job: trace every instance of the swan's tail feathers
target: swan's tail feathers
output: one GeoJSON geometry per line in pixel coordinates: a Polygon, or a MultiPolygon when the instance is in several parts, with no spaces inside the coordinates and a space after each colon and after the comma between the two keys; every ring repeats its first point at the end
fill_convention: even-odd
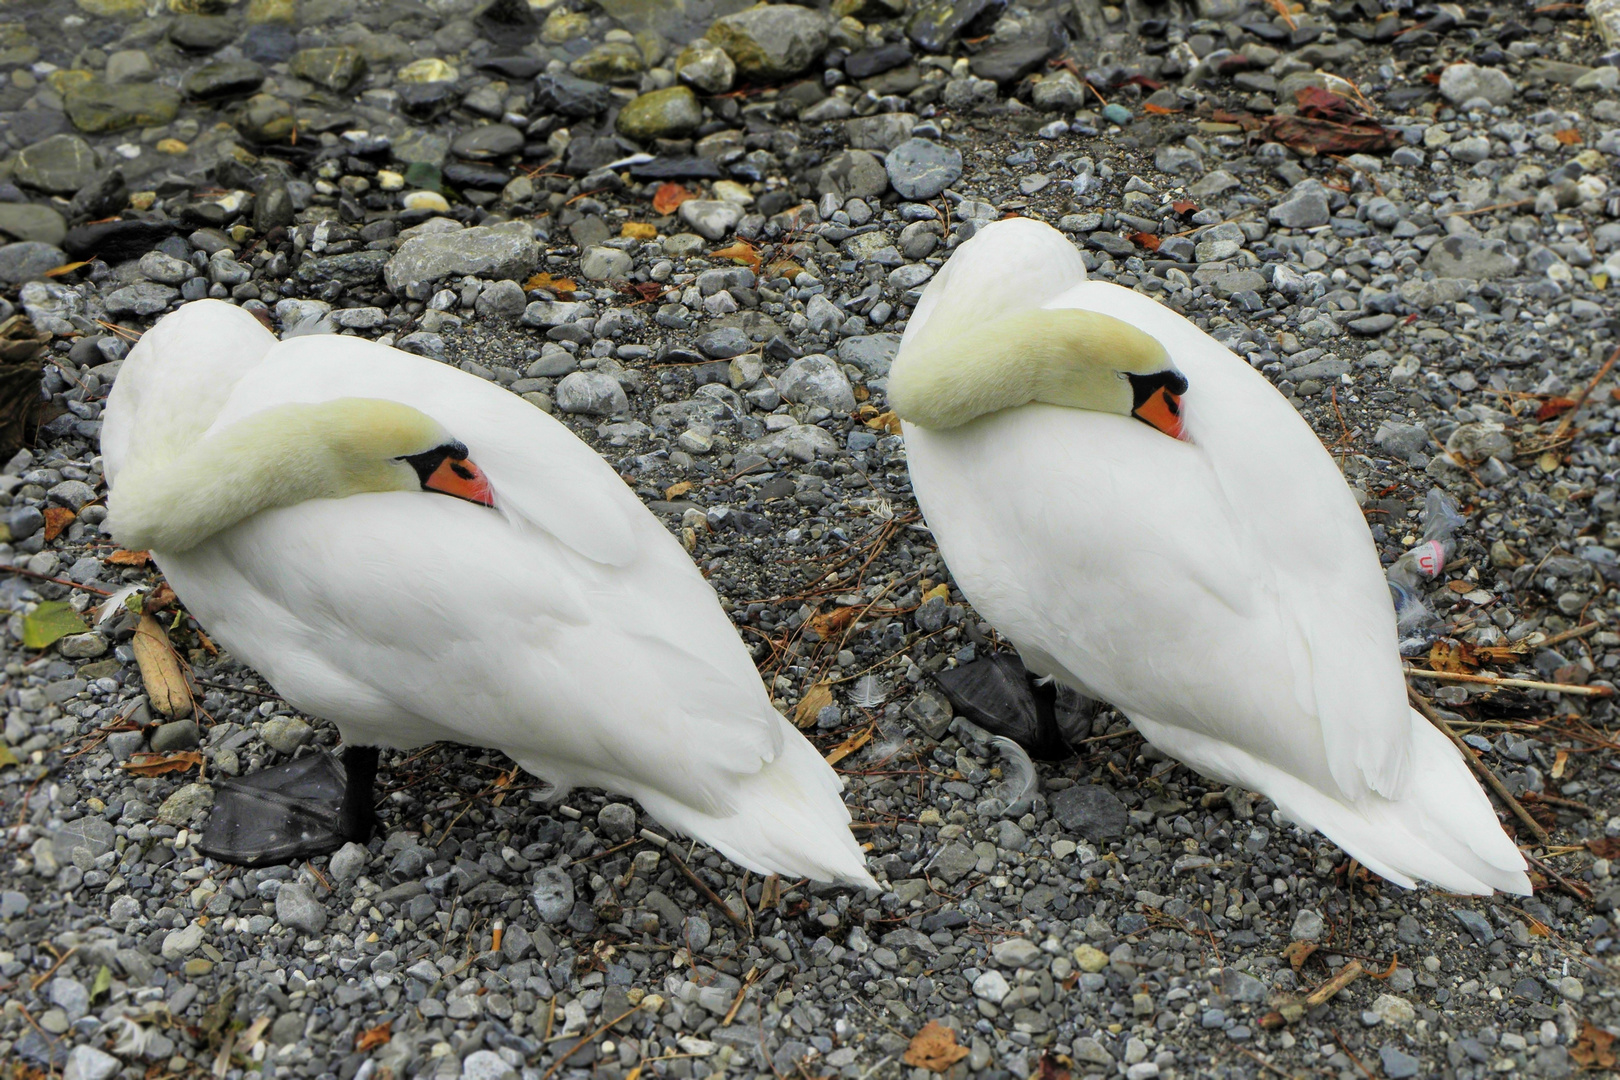
{"type": "Polygon", "coordinates": [[[1365,866],[1389,880],[1409,888],[1419,879],[1462,894],[1489,894],[1496,891],[1528,896],[1531,890],[1526,863],[1513,840],[1504,831],[1484,791],[1454,744],[1414,711],[1412,769],[1404,797],[1392,801],[1372,794],[1355,807],[1289,778],[1292,786],[1275,799],[1286,814],[1317,828],[1365,866]]]}
{"type": "Polygon", "coordinates": [[[880,887],[866,868],[865,856],[850,830],[850,814],[841,797],[842,782],[827,762],[799,732],[781,720],[785,727],[783,749],[775,761],[739,781],[733,800],[737,811],[724,817],[703,813],[660,792],[644,790],[633,793],[649,812],[667,827],[705,842],[736,864],[760,873],[830,882],[871,889],[880,887]]]}

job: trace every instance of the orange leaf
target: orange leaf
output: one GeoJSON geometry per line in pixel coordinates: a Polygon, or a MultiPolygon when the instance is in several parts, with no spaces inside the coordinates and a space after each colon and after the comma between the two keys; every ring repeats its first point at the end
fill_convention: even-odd
{"type": "Polygon", "coordinates": [[[809,688],[796,706],[793,718],[795,725],[801,728],[808,728],[816,723],[820,710],[833,703],[833,696],[830,683],[823,681],[815,684],[809,688]]]}
{"type": "Polygon", "coordinates": [[[1316,951],[1317,947],[1316,943],[1305,941],[1294,941],[1283,952],[1283,957],[1289,961],[1293,969],[1297,972],[1311,955],[1316,951]]]}
{"type": "Polygon", "coordinates": [[[1575,400],[1565,397],[1551,397],[1544,402],[1538,410],[1535,418],[1539,422],[1555,418],[1575,407],[1575,400]]]}
{"type": "Polygon", "coordinates": [[[47,543],[55,540],[65,528],[75,520],[76,514],[70,509],[62,507],[49,507],[44,512],[44,538],[47,543]]]}
{"type": "Polygon", "coordinates": [[[745,241],[740,240],[729,246],[713,252],[711,257],[728,259],[751,266],[758,266],[761,260],[758,251],[750,244],[745,241]]]}
{"type": "Polygon", "coordinates": [[[842,633],[855,621],[862,609],[853,606],[836,608],[831,611],[815,615],[808,620],[809,628],[817,633],[823,641],[829,640],[833,637],[842,633]]]}
{"type": "Polygon", "coordinates": [[[1143,110],[1149,114],[1164,115],[1170,115],[1180,111],[1174,109],[1159,105],[1155,103],[1149,102],[1143,104],[1143,110]]]}
{"type": "Polygon", "coordinates": [[[865,425],[872,428],[883,430],[891,434],[901,434],[902,430],[900,420],[894,412],[888,411],[874,416],[864,421],[865,425]]]}
{"type": "Polygon", "coordinates": [[[577,290],[577,283],[571,279],[565,278],[557,278],[546,272],[541,272],[532,276],[524,285],[525,291],[537,289],[543,289],[561,295],[571,295],[577,290]]]}
{"type": "Polygon", "coordinates": [[[1601,1068],[1606,1069],[1615,1067],[1616,1056],[1612,1048],[1616,1035],[1584,1021],[1577,1043],[1569,1049],[1569,1057],[1585,1069],[1601,1068]]]}
{"type": "Polygon", "coordinates": [[[363,1031],[356,1037],[355,1050],[360,1051],[366,1051],[391,1042],[391,1020],[375,1027],[363,1031]]]}
{"type": "Polygon", "coordinates": [[[1563,129],[1554,132],[1554,137],[1561,145],[1573,145],[1581,143],[1583,140],[1581,135],[1577,129],[1563,129]]]}
{"type": "Polygon", "coordinates": [[[785,278],[791,281],[798,275],[804,272],[804,268],[790,259],[778,258],[766,267],[766,277],[773,280],[777,278],[785,278]]]}
{"type": "Polygon", "coordinates": [[[105,561],[114,565],[137,567],[142,567],[148,565],[150,561],[150,553],[145,550],[132,551],[120,549],[114,551],[106,557],[105,561]]]}
{"type": "Polygon", "coordinates": [[[930,1020],[911,1040],[903,1058],[905,1064],[939,1073],[945,1072],[957,1062],[968,1056],[970,1049],[957,1045],[955,1030],[930,1020]]]}
{"type": "Polygon", "coordinates": [[[89,264],[89,260],[72,262],[55,267],[45,271],[45,276],[50,277],[64,276],[89,264]]]}
{"type": "Polygon", "coordinates": [[[649,223],[633,222],[624,222],[621,227],[621,236],[644,240],[654,239],[658,235],[656,227],[649,223]]]}
{"type": "Polygon", "coordinates": [[[1172,203],[1172,209],[1179,215],[1184,215],[1197,210],[1198,208],[1196,203],[1186,200],[1179,200],[1172,203]]]}
{"type": "Polygon", "coordinates": [[[1162,241],[1160,237],[1154,234],[1139,230],[1131,235],[1131,239],[1139,246],[1152,251],[1158,250],[1162,241]]]}
{"type": "Polygon", "coordinates": [[[134,754],[130,761],[125,763],[124,768],[135,775],[146,777],[151,777],[176,772],[184,772],[203,764],[203,757],[198,751],[183,751],[167,756],[150,753],[134,754]]]}
{"type": "Polygon", "coordinates": [[[690,481],[680,481],[668,487],[665,492],[665,496],[667,500],[672,500],[680,496],[688,494],[694,489],[694,484],[690,481]]]}
{"type": "Polygon", "coordinates": [[[830,751],[825,758],[828,763],[834,765],[865,745],[874,735],[876,728],[875,723],[845,740],[830,751]]]}
{"type": "Polygon", "coordinates": [[[684,202],[697,197],[681,185],[671,182],[666,182],[661,184],[654,196],[652,205],[655,212],[661,215],[671,214],[684,202]]]}

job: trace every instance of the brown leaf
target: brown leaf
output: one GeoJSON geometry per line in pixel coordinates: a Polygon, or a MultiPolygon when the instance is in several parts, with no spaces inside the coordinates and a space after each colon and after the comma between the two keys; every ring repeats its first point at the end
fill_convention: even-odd
{"type": "Polygon", "coordinates": [[[1584,1021],[1577,1042],[1569,1050],[1569,1057],[1585,1069],[1610,1069],[1616,1065],[1616,1056],[1612,1048],[1616,1035],[1584,1021]]]}
{"type": "Polygon", "coordinates": [[[1553,135],[1557,142],[1563,145],[1574,145],[1583,142],[1583,138],[1577,129],[1563,129],[1554,132],[1553,135]]]}
{"type": "Polygon", "coordinates": [[[138,776],[151,777],[176,772],[184,772],[202,765],[204,759],[201,753],[196,751],[183,751],[168,755],[150,753],[134,754],[124,766],[126,770],[138,776]]]}
{"type": "Polygon", "coordinates": [[[746,241],[739,240],[730,246],[712,252],[710,257],[727,259],[753,267],[757,267],[761,260],[758,250],[746,241]]]}
{"type": "Polygon", "coordinates": [[[143,567],[150,563],[150,551],[142,550],[133,551],[118,549],[109,554],[104,561],[114,565],[137,567],[143,567]]]}
{"type": "Polygon", "coordinates": [[[193,708],[191,689],[163,626],[152,614],[142,616],[132,641],[133,650],[151,706],[155,710],[167,716],[182,719],[191,715],[193,708]]]}
{"type": "Polygon", "coordinates": [[[45,277],[54,277],[63,276],[81,268],[89,264],[89,260],[72,262],[55,267],[45,271],[45,277]]]}
{"type": "Polygon", "coordinates": [[[1170,115],[1180,111],[1151,102],[1143,103],[1143,109],[1146,113],[1158,115],[1170,115]]]}
{"type": "Polygon", "coordinates": [[[779,258],[772,261],[766,268],[765,275],[768,280],[773,280],[779,278],[785,278],[791,281],[798,275],[804,272],[804,267],[790,259],[784,258],[779,258]]]}
{"type": "Polygon", "coordinates": [[[1434,642],[1429,653],[1429,662],[1432,670],[1456,673],[1471,673],[1480,666],[1478,659],[1474,656],[1472,648],[1467,644],[1441,639],[1434,642]]]}
{"type": "Polygon", "coordinates": [[[1556,418],[1575,407],[1575,400],[1565,397],[1551,397],[1544,402],[1537,411],[1535,418],[1539,423],[1556,418]]]}
{"type": "Polygon", "coordinates": [[[1139,246],[1151,251],[1158,250],[1162,241],[1158,235],[1142,231],[1138,231],[1131,234],[1130,239],[1139,246]]]}
{"type": "Polygon", "coordinates": [[[957,1044],[955,1030],[931,1020],[912,1038],[903,1057],[904,1064],[940,1073],[945,1072],[957,1062],[968,1056],[970,1050],[957,1044]]]}
{"type": "Polygon", "coordinates": [[[366,1051],[391,1042],[391,1020],[360,1032],[356,1038],[355,1049],[359,1051],[366,1051]]]}
{"type": "Polygon", "coordinates": [[[829,751],[825,758],[828,763],[834,765],[859,749],[872,739],[876,729],[875,723],[848,738],[829,751]]]}
{"type": "Polygon", "coordinates": [[[1073,1062],[1067,1055],[1059,1054],[1054,1055],[1051,1051],[1045,1051],[1038,1064],[1037,1080],[1071,1080],[1073,1062]]]}
{"type": "Polygon", "coordinates": [[[655,212],[661,215],[671,214],[684,202],[697,197],[678,183],[666,182],[659,186],[654,196],[652,205],[655,212]]]}
{"type": "Polygon", "coordinates": [[[900,419],[893,411],[879,413],[864,421],[866,426],[885,431],[891,434],[901,434],[902,429],[900,419]]]}
{"type": "Polygon", "coordinates": [[[665,492],[665,496],[666,500],[671,500],[687,494],[694,489],[694,484],[690,481],[680,481],[668,487],[665,492]]]}
{"type": "Polygon", "coordinates": [[[1317,950],[1317,943],[1305,941],[1295,941],[1285,948],[1282,955],[1289,961],[1294,971],[1299,971],[1308,958],[1317,950]]]}
{"type": "Polygon", "coordinates": [[[658,234],[655,226],[649,223],[635,222],[624,222],[621,227],[621,237],[627,237],[642,240],[650,240],[656,238],[658,234]]]}
{"type": "Polygon", "coordinates": [[[178,598],[167,582],[163,581],[147,594],[142,603],[142,610],[144,614],[154,614],[175,604],[178,598]]]}
{"type": "Polygon", "coordinates": [[[1179,215],[1184,215],[1195,211],[1199,208],[1196,203],[1186,200],[1177,200],[1172,203],[1172,209],[1179,215]]]}
{"type": "Polygon", "coordinates": [[[1586,841],[1585,847],[1596,857],[1611,860],[1620,859],[1620,837],[1604,837],[1586,841]]]}
{"type": "Polygon", "coordinates": [[[76,519],[76,512],[64,507],[49,507],[44,512],[44,538],[47,543],[54,541],[66,527],[76,519]]]}
{"type": "Polygon", "coordinates": [[[861,608],[851,606],[834,608],[833,610],[813,616],[808,620],[809,629],[815,631],[822,641],[827,641],[845,632],[858,616],[861,608]]]}
{"type": "Polygon", "coordinates": [[[524,283],[525,291],[537,289],[543,289],[562,296],[572,295],[577,289],[577,284],[574,280],[566,278],[557,278],[546,272],[541,272],[534,275],[524,283]]]}
{"type": "Polygon", "coordinates": [[[809,688],[796,707],[792,721],[797,727],[806,728],[814,726],[821,709],[833,703],[833,695],[830,683],[823,681],[815,684],[809,688]]]}

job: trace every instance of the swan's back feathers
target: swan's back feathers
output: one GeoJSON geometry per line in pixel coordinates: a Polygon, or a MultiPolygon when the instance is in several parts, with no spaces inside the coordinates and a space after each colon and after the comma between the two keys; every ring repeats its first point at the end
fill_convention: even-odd
{"type": "Polygon", "coordinates": [[[121,364],[102,419],[101,448],[108,482],[114,482],[118,471],[134,456],[186,445],[208,428],[242,376],[258,364],[278,339],[247,311],[227,302],[209,299],[187,304],[146,331],[121,364]]]}

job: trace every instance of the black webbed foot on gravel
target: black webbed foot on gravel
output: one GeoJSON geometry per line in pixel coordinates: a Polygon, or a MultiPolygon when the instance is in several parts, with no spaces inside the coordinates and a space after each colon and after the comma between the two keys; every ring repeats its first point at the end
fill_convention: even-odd
{"type": "Polygon", "coordinates": [[[957,712],[989,733],[1012,739],[1034,758],[1044,760],[1063,760],[1073,755],[1072,744],[1089,735],[1093,716],[1104,705],[1052,680],[1042,685],[1025,667],[1016,653],[1000,653],[956,668],[937,672],[935,678],[957,712]]]}
{"type": "Polygon", "coordinates": [[[283,863],[329,853],[351,841],[366,842],[377,827],[372,794],[378,751],[373,747],[347,747],[341,764],[329,753],[314,754],[239,778],[223,778],[215,781],[215,800],[208,825],[197,848],[204,854],[224,862],[252,866],[283,863]]]}

